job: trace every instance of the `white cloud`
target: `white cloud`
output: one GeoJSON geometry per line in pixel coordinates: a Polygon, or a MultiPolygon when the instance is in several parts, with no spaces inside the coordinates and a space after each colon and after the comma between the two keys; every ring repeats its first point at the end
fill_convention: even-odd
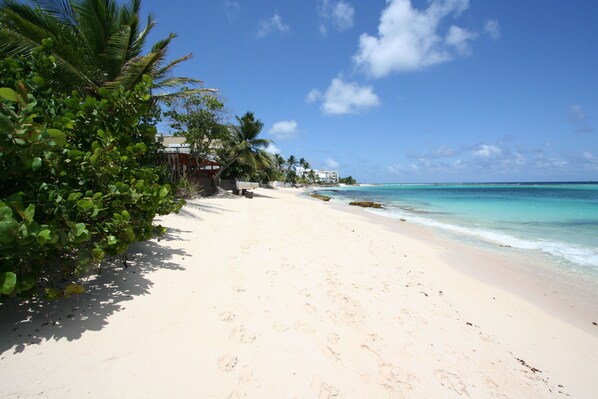
{"type": "Polygon", "coordinates": [[[469,0],[431,0],[427,9],[421,11],[413,8],[409,0],[389,0],[388,5],[382,13],[378,30],[378,36],[371,36],[365,33],[360,36],[358,52],[353,56],[353,61],[370,75],[377,77],[383,77],[392,72],[400,72],[421,69],[436,64],[448,61],[465,52],[469,49],[469,44],[477,35],[457,26],[451,26],[445,37],[438,31],[443,20],[451,15],[457,17],[469,7],[469,0]]]}
{"type": "Polygon", "coordinates": [[[334,115],[349,114],[353,114],[358,113],[372,107],[379,105],[380,102],[378,97],[374,92],[372,87],[368,86],[361,86],[354,82],[345,82],[340,78],[334,78],[329,87],[323,95],[323,102],[320,108],[324,114],[334,115]]]}
{"type": "Polygon", "coordinates": [[[276,11],[272,17],[268,19],[262,20],[259,22],[258,27],[257,38],[263,38],[275,32],[286,33],[290,31],[290,26],[284,23],[281,16],[276,11]]]}
{"type": "Polygon", "coordinates": [[[292,120],[284,120],[275,123],[269,131],[269,133],[277,139],[283,140],[293,138],[297,136],[298,132],[298,125],[296,121],[292,120]]]}
{"type": "Polygon", "coordinates": [[[457,154],[457,151],[451,148],[443,146],[441,146],[433,152],[433,155],[438,158],[447,157],[451,157],[457,154]]]}
{"type": "Polygon", "coordinates": [[[337,1],[321,0],[318,6],[318,13],[320,20],[319,30],[323,35],[327,34],[328,28],[328,24],[331,22],[335,29],[340,32],[344,31],[352,27],[354,23],[354,17],[355,11],[352,5],[346,1],[342,0],[337,1]]]}
{"type": "Polygon", "coordinates": [[[455,26],[451,26],[449,30],[445,39],[446,44],[456,49],[459,54],[466,55],[471,53],[470,41],[476,38],[477,34],[468,31],[459,27],[455,26]]]}
{"type": "Polygon", "coordinates": [[[313,103],[318,100],[322,97],[322,93],[317,89],[313,88],[307,95],[305,101],[308,103],[313,103]]]}
{"type": "Polygon", "coordinates": [[[280,150],[275,144],[271,143],[265,149],[265,151],[271,154],[280,154],[280,150]]]}
{"type": "Polygon", "coordinates": [[[582,153],[582,158],[589,161],[593,161],[594,160],[594,156],[589,152],[586,151],[582,153]]]}
{"type": "Polygon", "coordinates": [[[334,170],[338,169],[340,165],[336,160],[329,158],[325,160],[326,168],[334,170]]]}
{"type": "Polygon", "coordinates": [[[499,23],[495,20],[487,20],[484,27],[484,30],[493,40],[497,40],[501,35],[501,29],[499,23]]]}
{"type": "Polygon", "coordinates": [[[488,158],[495,157],[501,154],[502,150],[498,147],[494,145],[480,144],[472,153],[472,155],[479,158],[488,158]]]}
{"type": "Polygon", "coordinates": [[[236,1],[228,0],[224,0],[224,6],[226,15],[229,22],[232,22],[238,18],[240,14],[241,10],[241,5],[236,1]]]}

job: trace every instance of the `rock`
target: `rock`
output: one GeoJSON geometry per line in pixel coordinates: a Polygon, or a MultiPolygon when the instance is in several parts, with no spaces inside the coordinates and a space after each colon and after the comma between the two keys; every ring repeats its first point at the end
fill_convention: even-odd
{"type": "Polygon", "coordinates": [[[366,208],[374,208],[378,209],[382,208],[382,205],[381,204],[369,201],[353,201],[355,202],[350,202],[349,205],[358,206],[366,208]]]}
{"type": "Polygon", "coordinates": [[[311,197],[319,199],[323,201],[330,201],[331,197],[324,195],[313,193],[312,193],[308,195],[312,196],[311,197]]]}

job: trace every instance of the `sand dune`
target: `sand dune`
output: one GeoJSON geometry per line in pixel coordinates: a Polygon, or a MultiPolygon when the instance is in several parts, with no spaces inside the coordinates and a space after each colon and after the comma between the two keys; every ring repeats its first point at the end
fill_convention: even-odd
{"type": "Polygon", "coordinates": [[[579,327],[499,287],[468,276],[454,267],[454,262],[488,262],[483,254],[449,259],[444,254],[450,244],[429,234],[425,239],[406,222],[392,229],[365,216],[365,211],[346,212],[290,189],[259,190],[254,199],[211,198],[191,201],[179,214],[163,217],[162,224],[170,229],[164,238],[136,245],[129,256],[131,268],[109,268],[86,284],[86,294],[60,302],[31,304],[1,311],[0,398],[94,398],[462,398],[549,398],[556,397],[593,398],[598,390],[598,332],[579,327]]]}

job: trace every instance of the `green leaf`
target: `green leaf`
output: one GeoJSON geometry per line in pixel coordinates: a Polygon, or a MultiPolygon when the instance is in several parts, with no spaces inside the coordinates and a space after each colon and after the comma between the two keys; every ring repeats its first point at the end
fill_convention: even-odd
{"type": "Polygon", "coordinates": [[[35,206],[34,204],[30,204],[25,210],[23,214],[24,216],[24,220],[30,223],[32,222],[35,214],[35,206]]]}
{"type": "Polygon", "coordinates": [[[13,212],[11,208],[2,203],[2,205],[0,205],[0,219],[2,220],[7,219],[11,219],[13,214],[13,212]]]}
{"type": "Polygon", "coordinates": [[[65,133],[60,130],[56,129],[49,129],[47,130],[48,134],[54,142],[56,146],[61,147],[65,145],[66,141],[66,137],[65,133]]]}
{"type": "Polygon", "coordinates": [[[107,238],[108,245],[115,245],[117,242],[117,238],[115,236],[111,235],[107,238]]]}
{"type": "Polygon", "coordinates": [[[19,224],[13,219],[6,220],[0,221],[0,243],[4,244],[8,244],[14,241],[17,236],[19,228],[19,224]]]}
{"type": "Polygon", "coordinates": [[[45,229],[40,231],[39,231],[36,236],[39,244],[42,245],[43,245],[48,241],[49,241],[52,234],[50,230],[49,229],[45,229]]]}
{"type": "Polygon", "coordinates": [[[42,161],[40,157],[35,157],[32,162],[32,170],[35,171],[41,167],[42,163],[42,161]]]}
{"type": "Polygon", "coordinates": [[[46,298],[52,300],[57,298],[60,296],[61,292],[60,290],[53,288],[46,288],[45,290],[46,294],[46,298]]]}
{"type": "Polygon", "coordinates": [[[75,226],[74,232],[75,236],[79,236],[85,233],[86,231],[85,227],[86,227],[84,223],[77,223],[75,226]]]}
{"type": "Polygon", "coordinates": [[[88,209],[93,207],[94,205],[92,201],[88,199],[79,199],[81,200],[77,201],[77,206],[83,210],[85,211],[88,209]]]}
{"type": "Polygon", "coordinates": [[[19,101],[19,97],[17,93],[13,90],[9,88],[3,87],[1,88],[0,89],[0,97],[4,98],[6,100],[15,102],[19,101]]]}
{"type": "Polygon", "coordinates": [[[41,87],[43,87],[45,84],[45,80],[42,78],[38,76],[36,76],[32,78],[32,81],[37,85],[41,87]]]}
{"type": "Polygon", "coordinates": [[[162,187],[159,191],[159,197],[162,199],[166,198],[166,195],[167,197],[169,191],[167,187],[162,187]]]}
{"type": "Polygon", "coordinates": [[[0,288],[0,292],[5,295],[10,295],[13,291],[16,285],[17,279],[17,277],[15,273],[11,272],[5,272],[1,278],[0,278],[3,282],[0,288]]]}
{"type": "Polygon", "coordinates": [[[83,293],[85,289],[84,288],[82,285],[74,284],[70,284],[65,288],[64,293],[67,297],[73,294],[79,294],[83,293]]]}
{"type": "Polygon", "coordinates": [[[74,193],[69,194],[68,199],[70,201],[75,201],[79,200],[82,196],[82,193],[76,192],[72,192],[74,193]]]}

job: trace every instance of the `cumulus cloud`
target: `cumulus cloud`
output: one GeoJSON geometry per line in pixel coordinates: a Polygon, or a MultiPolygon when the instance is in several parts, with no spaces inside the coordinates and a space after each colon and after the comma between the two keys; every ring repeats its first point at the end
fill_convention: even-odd
{"type": "Polygon", "coordinates": [[[280,150],[275,144],[271,143],[265,148],[265,151],[271,154],[280,154],[280,150]]]}
{"type": "Polygon", "coordinates": [[[450,16],[457,17],[469,7],[469,0],[431,0],[427,9],[423,10],[418,10],[412,7],[410,0],[389,0],[388,5],[381,15],[377,36],[372,36],[366,33],[361,35],[359,41],[359,49],[353,57],[354,63],[365,70],[370,75],[376,77],[382,77],[394,72],[399,72],[416,70],[454,59],[458,55],[468,54],[469,50],[469,44],[477,35],[463,28],[452,25],[444,35],[440,30],[441,23],[450,16]]]}
{"type": "Polygon", "coordinates": [[[306,102],[311,104],[322,98],[322,94],[319,90],[314,88],[308,93],[305,100],[306,102]]]}
{"type": "Polygon", "coordinates": [[[495,157],[501,155],[502,151],[500,147],[494,146],[496,145],[480,144],[473,152],[472,150],[472,155],[479,158],[488,158],[495,157]]]}
{"type": "Polygon", "coordinates": [[[355,11],[353,7],[349,2],[342,0],[337,1],[325,0],[320,0],[318,7],[318,13],[320,21],[319,29],[321,34],[326,35],[328,31],[328,25],[331,24],[337,31],[341,32],[351,28],[354,23],[354,19],[355,11]]]}
{"type": "Polygon", "coordinates": [[[391,163],[385,170],[390,174],[400,176],[404,178],[418,180],[439,180],[464,179],[472,181],[518,179],[550,178],[555,180],[577,178],[585,174],[598,172],[598,156],[595,152],[587,151],[565,154],[560,151],[546,148],[528,148],[522,147],[515,149],[503,145],[485,144],[480,144],[473,146],[463,145],[461,150],[452,151],[447,147],[443,147],[420,154],[407,154],[408,161],[391,163]]]}
{"type": "Polygon", "coordinates": [[[489,35],[493,40],[496,40],[500,38],[501,33],[501,29],[499,23],[495,20],[487,20],[485,24],[484,29],[485,33],[489,35]]]}
{"type": "Polygon", "coordinates": [[[293,138],[297,136],[298,132],[298,123],[294,120],[284,120],[275,123],[269,131],[269,133],[277,139],[283,140],[293,138]]]}
{"type": "Polygon", "coordinates": [[[261,20],[258,24],[257,38],[264,38],[272,34],[277,32],[282,33],[286,33],[290,31],[290,26],[284,23],[281,16],[276,11],[272,17],[268,19],[261,20]]]}
{"type": "Polygon", "coordinates": [[[229,22],[232,22],[238,18],[240,14],[241,10],[241,5],[236,1],[228,0],[224,0],[224,7],[227,18],[229,22]]]}
{"type": "Polygon", "coordinates": [[[322,100],[321,110],[324,114],[331,115],[354,114],[359,113],[373,107],[379,105],[380,101],[378,97],[370,86],[362,86],[355,82],[346,82],[339,78],[334,78],[324,94],[321,94],[318,90],[314,89],[308,94],[306,100],[309,102],[314,102],[318,100],[322,100]]]}
{"type": "Polygon", "coordinates": [[[451,157],[457,154],[457,152],[455,149],[443,146],[442,146],[434,150],[432,154],[436,157],[440,158],[445,157],[451,157]]]}
{"type": "Polygon", "coordinates": [[[459,27],[455,26],[451,26],[449,30],[445,39],[446,45],[451,47],[455,49],[459,54],[463,55],[467,55],[471,53],[470,42],[477,37],[477,34],[468,31],[459,27]]]}

